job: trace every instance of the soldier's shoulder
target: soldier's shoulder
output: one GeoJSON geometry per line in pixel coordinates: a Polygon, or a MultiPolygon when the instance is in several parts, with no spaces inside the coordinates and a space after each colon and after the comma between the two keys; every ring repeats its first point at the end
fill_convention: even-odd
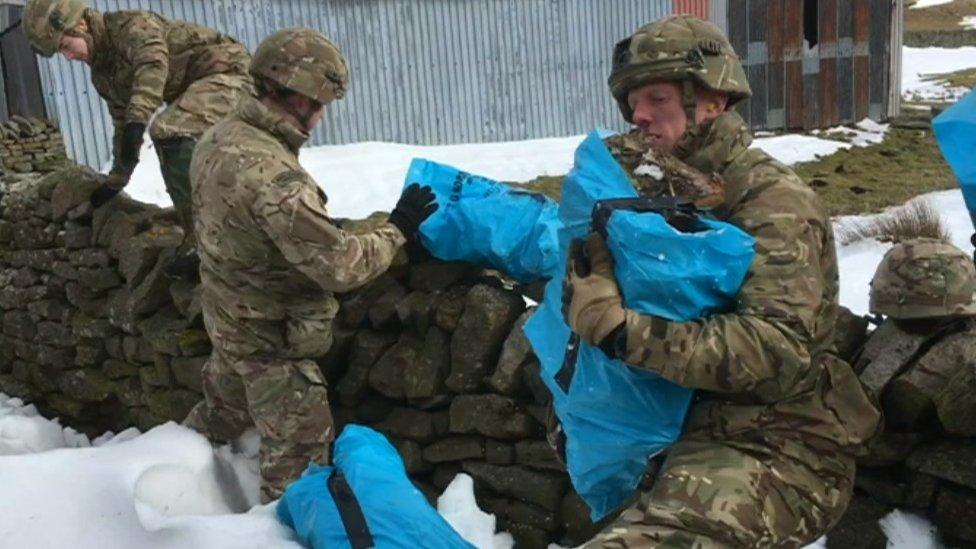
{"type": "Polygon", "coordinates": [[[808,185],[790,168],[760,149],[753,148],[743,155],[737,163],[729,168],[736,173],[737,177],[742,177],[748,189],[740,206],[777,211],[784,213],[793,213],[801,217],[825,221],[828,217],[822,201],[813,189],[808,185]]]}
{"type": "Polygon", "coordinates": [[[283,174],[301,169],[297,162],[291,162],[287,155],[283,155],[279,144],[271,137],[250,125],[232,116],[219,122],[204,133],[195,149],[193,165],[195,170],[212,173],[219,172],[228,175],[241,182],[253,181],[259,184],[265,184],[276,180],[283,174]]]}
{"type": "Polygon", "coordinates": [[[165,21],[162,17],[153,12],[141,10],[124,10],[105,13],[104,18],[106,26],[117,38],[124,39],[131,36],[137,36],[151,30],[159,29],[163,25],[165,21]]]}

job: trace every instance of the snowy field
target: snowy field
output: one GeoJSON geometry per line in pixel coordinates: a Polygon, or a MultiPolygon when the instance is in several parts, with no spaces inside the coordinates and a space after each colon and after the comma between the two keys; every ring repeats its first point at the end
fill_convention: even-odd
{"type": "MultiPolygon", "coordinates": [[[[104,549],[156,548],[298,548],[290,533],[275,520],[273,506],[256,505],[258,480],[256,458],[258,441],[253,435],[213,452],[204,438],[175,424],[163,425],[143,434],[133,429],[92,440],[39,415],[31,405],[0,395],[0,547],[104,549]],[[248,513],[233,512],[242,506],[241,492],[248,513]]],[[[572,165],[573,151],[583,136],[517,142],[426,147],[384,143],[368,143],[304,149],[301,161],[329,195],[332,216],[356,218],[393,207],[411,158],[424,157],[498,180],[526,181],[541,175],[564,175],[572,165]]],[[[461,474],[439,501],[438,511],[467,539],[481,549],[510,548],[513,540],[506,534],[495,534],[495,518],[480,511],[474,501],[471,479],[461,474]]],[[[923,74],[976,66],[976,47],[953,50],[905,48],[903,91],[908,96],[936,97],[947,91],[923,80],[923,74]]],[[[870,239],[838,248],[841,276],[841,301],[857,313],[867,313],[867,283],[888,246],[870,239]]],[[[881,141],[886,127],[867,121],[860,125],[853,145],[812,136],[789,135],[758,138],[755,145],[789,165],[844,148],[881,141]]],[[[910,549],[936,548],[930,524],[918,517],[897,511],[880,521],[892,547],[910,549]]],[[[946,191],[917,198],[931,202],[951,230],[954,242],[969,253],[971,226],[959,191],[946,191]]],[[[128,192],[139,200],[169,206],[154,152],[147,146],[128,192]]],[[[922,0],[917,7],[945,2],[922,0]]],[[[868,218],[846,217],[838,223],[868,218]]]]}

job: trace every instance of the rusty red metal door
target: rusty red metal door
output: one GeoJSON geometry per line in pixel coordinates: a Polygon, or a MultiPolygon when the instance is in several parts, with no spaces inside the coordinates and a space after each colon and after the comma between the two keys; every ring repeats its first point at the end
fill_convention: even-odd
{"type": "Polygon", "coordinates": [[[690,14],[707,20],[710,16],[710,0],[674,0],[674,13],[679,14],[690,14]]]}

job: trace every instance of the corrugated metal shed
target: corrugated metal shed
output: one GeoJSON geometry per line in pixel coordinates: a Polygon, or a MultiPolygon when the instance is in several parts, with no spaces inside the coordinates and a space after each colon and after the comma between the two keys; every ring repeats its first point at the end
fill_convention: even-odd
{"type": "MultiPolygon", "coordinates": [[[[200,22],[240,38],[251,50],[273,30],[298,25],[318,28],[341,46],[352,70],[352,88],[346,99],[329,107],[326,121],[314,133],[311,144],[386,141],[432,144],[508,140],[578,134],[597,126],[624,128],[606,88],[612,46],[640,25],[671,13],[690,13],[709,18],[727,32],[747,71],[755,96],[739,109],[755,129],[814,128],[859,120],[867,116],[879,119],[898,111],[903,0],[139,0],[91,0],[98,10],[149,9],[168,17],[200,22]]],[[[46,111],[60,121],[71,155],[95,167],[109,160],[111,128],[107,111],[89,82],[88,68],[58,57],[40,60],[46,111]]]]}
{"type": "Polygon", "coordinates": [[[901,35],[904,0],[728,0],[728,30],[733,46],[743,59],[754,95],[739,110],[755,129],[812,129],[853,122],[869,117],[880,120],[896,113],[900,103],[901,59],[901,35]]]}
{"type": "MultiPolygon", "coordinates": [[[[311,144],[384,141],[430,144],[509,140],[578,134],[597,126],[622,128],[619,114],[605,87],[613,45],[640,25],[673,12],[672,0],[157,0],[93,0],[96,10],[149,9],[168,17],[200,22],[240,38],[252,51],[263,37],[278,29],[298,25],[317,28],[335,41],[348,59],[352,77],[350,95],[329,108],[326,121],[315,131],[311,144]]],[[[41,60],[46,104],[61,123],[71,155],[94,166],[106,162],[110,155],[110,117],[89,82],[88,67],[56,58],[41,60]]],[[[707,1],[693,2],[707,7],[707,1]]]]}

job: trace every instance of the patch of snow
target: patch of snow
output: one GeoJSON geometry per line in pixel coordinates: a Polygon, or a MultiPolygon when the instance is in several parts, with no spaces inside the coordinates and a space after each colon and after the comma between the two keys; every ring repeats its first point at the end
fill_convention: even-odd
{"type": "Polygon", "coordinates": [[[69,448],[88,447],[92,445],[87,437],[70,428],[62,427],[57,420],[48,420],[40,416],[35,406],[25,403],[19,399],[8,399],[0,393],[0,456],[31,454],[61,448],[69,448]]]}
{"type": "Polygon", "coordinates": [[[465,474],[458,474],[438,499],[437,504],[438,511],[447,522],[466,540],[480,549],[511,549],[514,545],[514,540],[510,534],[504,533],[496,534],[496,517],[479,509],[475,500],[473,479],[465,474]]]}
{"type": "Polygon", "coordinates": [[[959,25],[967,29],[976,29],[976,16],[966,16],[960,21],[959,25]]]}
{"type": "Polygon", "coordinates": [[[939,540],[934,526],[926,519],[917,515],[899,510],[895,510],[878,521],[888,540],[887,549],[940,549],[944,546],[939,540]]]}
{"type": "Polygon", "coordinates": [[[783,163],[789,165],[816,160],[818,157],[830,155],[841,149],[851,148],[851,144],[843,142],[824,139],[807,135],[788,134],[779,136],[757,139],[753,142],[753,146],[761,149],[783,163]]]}
{"type": "Polygon", "coordinates": [[[948,73],[968,68],[976,67],[976,46],[968,46],[957,48],[949,48],[929,47],[923,48],[903,47],[903,56],[902,93],[906,99],[933,100],[956,100],[969,91],[963,87],[947,87],[944,83],[930,81],[931,75],[948,73]]]}
{"type": "Polygon", "coordinates": [[[664,176],[663,170],[660,166],[654,165],[642,164],[634,170],[634,174],[638,176],[646,176],[658,181],[660,181],[664,176]]]}
{"type": "Polygon", "coordinates": [[[919,1],[908,9],[919,9],[926,8],[950,3],[954,0],[917,0],[919,1]]]}

